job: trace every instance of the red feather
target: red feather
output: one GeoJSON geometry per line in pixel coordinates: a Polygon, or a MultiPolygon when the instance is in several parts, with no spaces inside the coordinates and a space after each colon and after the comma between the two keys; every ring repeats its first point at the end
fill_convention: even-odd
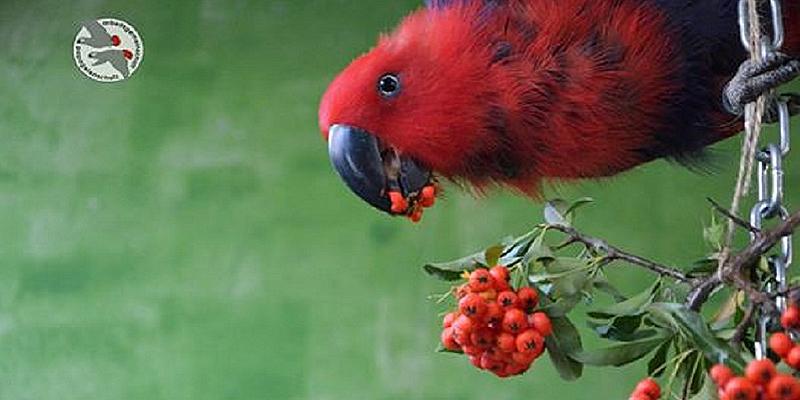
{"type": "MultiPolygon", "coordinates": [[[[490,10],[479,1],[418,11],[407,17],[392,35],[382,37],[375,49],[357,59],[331,84],[320,106],[320,128],[325,136],[331,124],[347,124],[369,131],[401,152],[410,155],[448,178],[465,179],[479,188],[495,181],[536,196],[543,178],[568,179],[611,176],[663,155],[681,158],[739,131],[740,126],[719,105],[720,88],[728,76],[714,76],[707,65],[708,75],[699,77],[689,66],[707,55],[694,55],[670,15],[653,2],[626,0],[511,0],[490,10]],[[379,75],[397,72],[403,84],[400,95],[387,100],[374,90],[379,75]],[[700,90],[696,99],[687,99],[687,91],[700,90]]],[[[793,29],[787,39],[788,49],[800,50],[800,35],[793,29]]],[[[797,7],[787,7],[787,25],[799,24],[797,7]]]]}

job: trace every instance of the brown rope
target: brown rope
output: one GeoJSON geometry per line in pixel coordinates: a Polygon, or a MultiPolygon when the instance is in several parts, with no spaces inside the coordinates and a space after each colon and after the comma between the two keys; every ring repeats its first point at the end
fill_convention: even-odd
{"type": "MultiPolygon", "coordinates": [[[[734,194],[730,210],[733,215],[738,215],[743,198],[749,194],[752,179],[753,169],[763,122],[763,116],[766,109],[766,96],[760,96],[756,102],[747,105],[745,111],[745,133],[742,146],[740,165],[734,194]]],[[[752,60],[761,60],[763,44],[759,11],[760,2],[756,0],[748,0],[750,27],[750,55],[752,60]]],[[[720,255],[719,264],[720,272],[729,259],[736,227],[734,219],[729,219],[724,244],[720,255]]]]}

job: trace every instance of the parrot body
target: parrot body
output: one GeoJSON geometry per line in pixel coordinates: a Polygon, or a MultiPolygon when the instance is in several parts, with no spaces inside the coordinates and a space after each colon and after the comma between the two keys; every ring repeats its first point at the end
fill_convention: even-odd
{"type": "MultiPolygon", "coordinates": [[[[449,179],[469,182],[478,188],[497,183],[536,197],[543,179],[564,180],[610,176],[663,156],[686,162],[695,159],[706,146],[739,132],[742,121],[724,111],[721,99],[722,88],[747,56],[739,40],[737,0],[428,0],[427,7],[410,14],[392,34],[381,37],[375,49],[358,58],[335,79],[322,99],[319,115],[323,136],[328,137],[334,126],[354,127],[376,141],[381,155],[387,148],[449,179]]],[[[800,0],[784,0],[786,39],[783,51],[795,56],[800,55],[800,0]]]]}

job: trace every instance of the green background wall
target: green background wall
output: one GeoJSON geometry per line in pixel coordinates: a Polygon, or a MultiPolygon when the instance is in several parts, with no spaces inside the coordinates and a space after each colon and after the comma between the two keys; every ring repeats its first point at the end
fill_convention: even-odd
{"type": "MultiPolygon", "coordinates": [[[[426,261],[450,259],[490,244],[509,233],[521,233],[539,221],[540,205],[500,193],[479,200],[450,188],[448,196],[417,226],[373,212],[350,194],[332,171],[316,125],[316,105],[329,79],[353,57],[370,47],[377,35],[418,5],[417,0],[175,1],[1,1],[0,6],[0,399],[193,399],[623,399],[643,370],[588,370],[582,383],[562,383],[544,358],[527,376],[503,382],[474,370],[462,359],[436,354],[439,308],[425,298],[446,287],[423,276],[419,267],[426,261]],[[73,65],[70,48],[80,20],[103,16],[119,17],[136,25],[145,40],[145,61],[130,81],[102,85],[84,78],[73,65]]],[[[738,154],[737,139],[716,147],[713,174],[696,174],[661,161],[614,179],[548,190],[549,196],[594,196],[599,203],[581,216],[584,229],[641,253],[673,263],[687,263],[704,254],[700,228],[710,215],[705,196],[728,201],[738,154]]],[[[798,150],[787,164],[790,202],[800,195],[798,150]]],[[[643,275],[613,272],[630,292],[646,284],[643,275]]]]}

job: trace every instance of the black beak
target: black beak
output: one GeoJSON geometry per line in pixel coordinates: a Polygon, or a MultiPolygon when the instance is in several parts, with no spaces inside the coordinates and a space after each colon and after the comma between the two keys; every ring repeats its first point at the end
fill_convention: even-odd
{"type": "Polygon", "coordinates": [[[390,146],[382,146],[377,137],[361,129],[345,125],[332,125],[329,130],[329,154],[333,167],[351,190],[362,199],[377,209],[393,215],[404,214],[393,210],[389,192],[401,192],[404,197],[412,197],[420,193],[424,187],[431,184],[432,175],[430,170],[421,166],[411,158],[396,154],[390,146]]]}

